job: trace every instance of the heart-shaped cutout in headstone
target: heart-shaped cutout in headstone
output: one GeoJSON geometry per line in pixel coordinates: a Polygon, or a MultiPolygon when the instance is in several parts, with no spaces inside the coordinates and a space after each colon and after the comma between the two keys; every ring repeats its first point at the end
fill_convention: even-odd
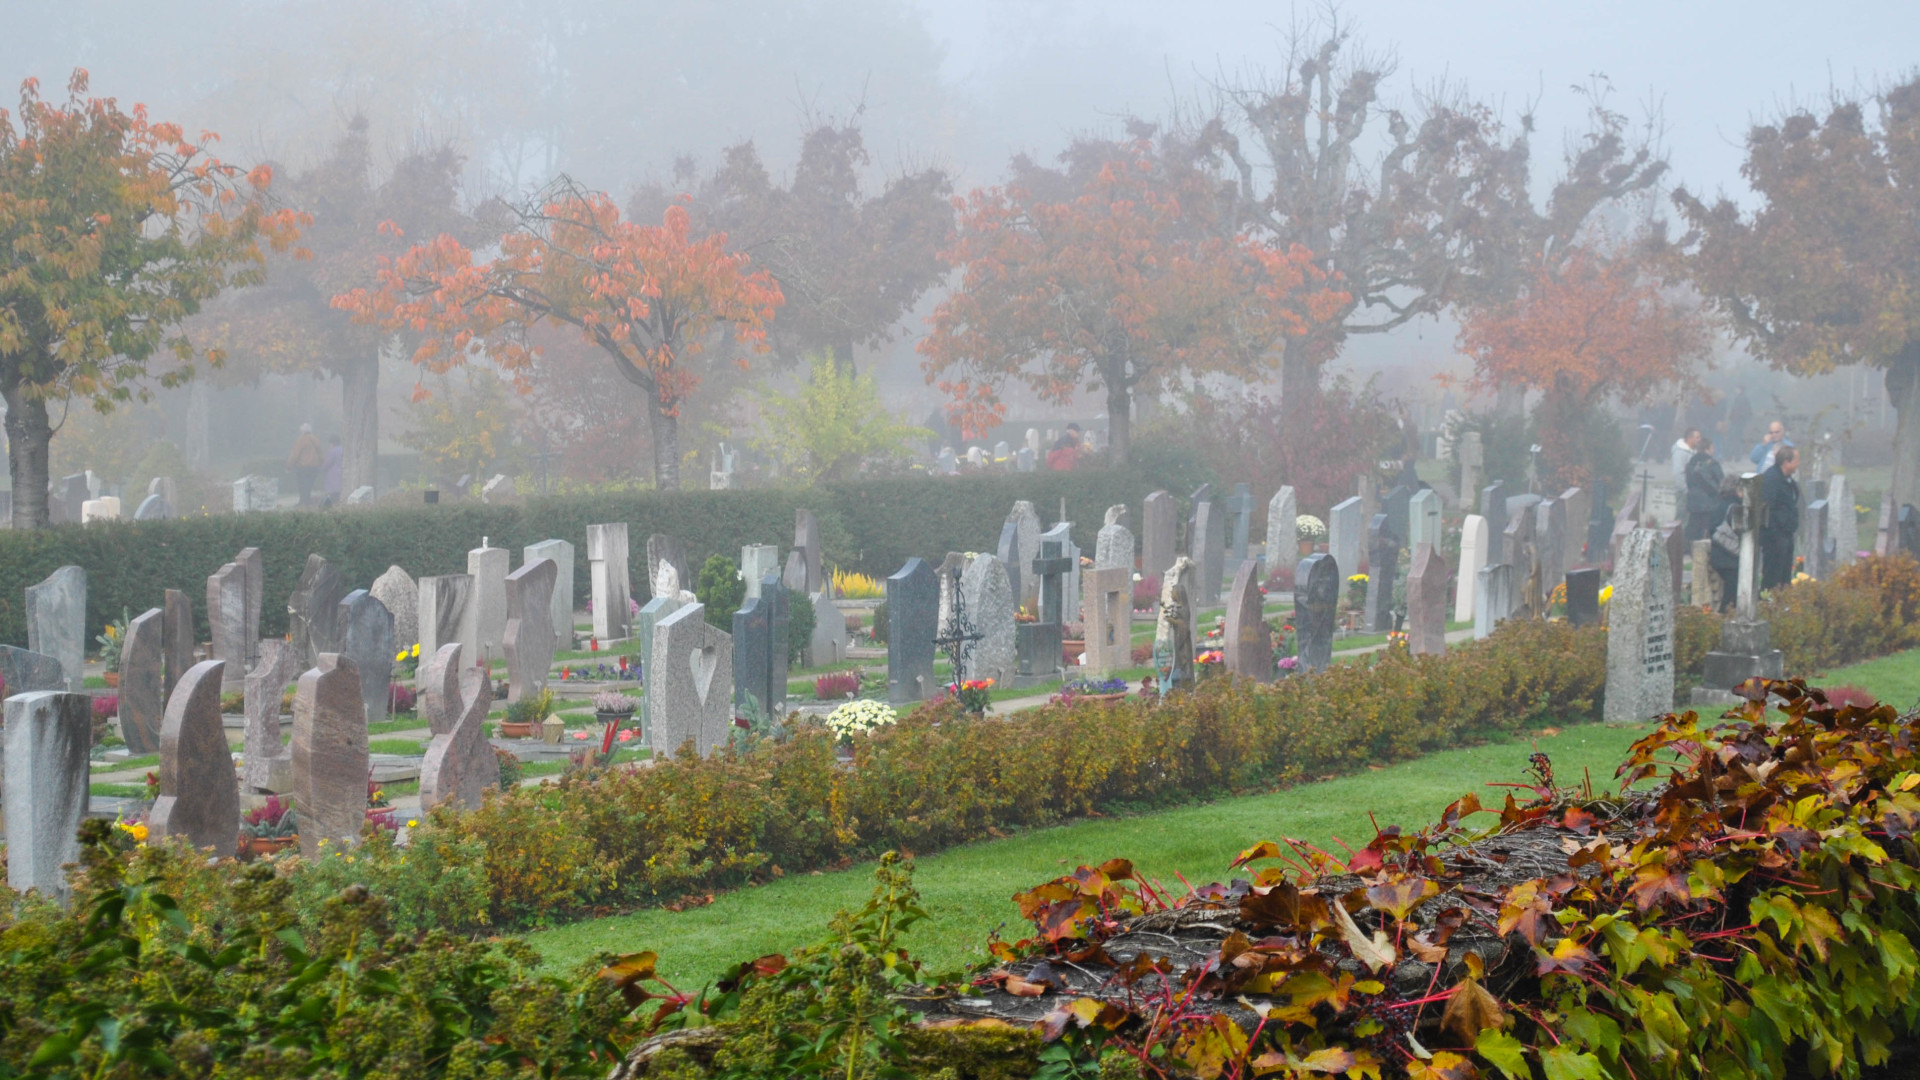
{"type": "Polygon", "coordinates": [[[691,652],[690,661],[696,692],[702,706],[706,704],[717,663],[717,649],[710,644],[691,652]]]}

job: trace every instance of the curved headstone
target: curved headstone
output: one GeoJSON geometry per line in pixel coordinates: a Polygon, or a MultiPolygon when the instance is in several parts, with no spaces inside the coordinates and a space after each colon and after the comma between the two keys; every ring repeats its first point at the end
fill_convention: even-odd
{"type": "Polygon", "coordinates": [[[121,647],[118,707],[121,735],[131,755],[158,753],[166,701],[164,675],[164,610],[153,607],[131,620],[121,647]]]}
{"type": "Polygon", "coordinates": [[[359,675],[364,713],[369,724],[382,723],[388,718],[393,668],[397,649],[391,613],[368,590],[354,590],[340,601],[336,621],[340,654],[351,660],[359,675]]]}
{"type": "Polygon", "coordinates": [[[183,837],[196,849],[212,847],[217,856],[235,855],[238,844],[240,809],[238,784],[221,717],[220,698],[225,662],[217,659],[197,663],[182,676],[169,699],[162,728],[159,776],[160,794],[149,817],[150,839],[183,837]]]}
{"type": "Polygon", "coordinates": [[[86,638],[87,574],[81,567],[69,565],[56,570],[40,583],[26,587],[25,591],[29,650],[53,657],[60,662],[67,690],[76,693],[82,692],[84,680],[82,670],[86,638]]]}
{"type": "Polygon", "coordinates": [[[492,687],[481,668],[460,663],[461,646],[457,643],[444,647],[435,658],[422,708],[431,712],[436,731],[428,745],[421,767],[420,797],[423,810],[450,801],[468,810],[481,806],[486,791],[496,788],[500,781],[498,756],[485,734],[485,724],[492,698],[492,687]]]}
{"type": "Polygon", "coordinates": [[[368,591],[385,606],[393,618],[393,631],[396,648],[410,648],[421,641],[418,611],[419,589],[414,579],[398,566],[391,566],[376,579],[368,591]]]}
{"type": "Polygon", "coordinates": [[[357,844],[365,824],[370,768],[366,719],[361,699],[360,677],[351,660],[337,653],[323,653],[316,664],[300,677],[295,695],[292,752],[294,798],[300,824],[301,852],[310,858],[320,854],[324,843],[336,846],[357,844]]]}

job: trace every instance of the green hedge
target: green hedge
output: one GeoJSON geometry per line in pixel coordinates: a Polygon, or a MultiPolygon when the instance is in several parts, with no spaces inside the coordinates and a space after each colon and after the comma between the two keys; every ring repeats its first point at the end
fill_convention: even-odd
{"type": "Polygon", "coordinates": [[[826,564],[885,577],[913,554],[936,561],[950,550],[992,551],[1014,500],[1030,499],[1045,524],[1057,521],[1064,498],[1079,544],[1090,553],[1106,507],[1124,501],[1138,523],[1142,498],[1158,487],[1180,490],[1145,469],[937,478],[917,474],[810,488],[667,493],[653,492],[537,498],[503,506],[468,503],[326,512],[304,511],[58,526],[39,531],[0,531],[0,642],[25,646],[24,590],[64,564],[82,565],[89,575],[89,637],[124,608],[134,613],[162,604],[165,588],[181,588],[193,599],[200,638],[206,639],[205,579],[246,546],[261,548],[267,574],[261,633],[274,636],[286,632],[285,598],[294,589],[308,553],[317,552],[338,563],[351,587],[366,587],[392,564],[416,576],[465,572],[467,552],[485,538],[512,551],[516,565],[522,546],[556,536],[576,545],[575,588],[583,603],[590,590],[584,538],[589,523],[628,521],[634,578],[644,597],[645,537],[658,531],[680,537],[694,566],[717,553],[737,558],[741,545],[758,542],[791,545],[795,508],[811,508],[820,522],[826,564]]]}

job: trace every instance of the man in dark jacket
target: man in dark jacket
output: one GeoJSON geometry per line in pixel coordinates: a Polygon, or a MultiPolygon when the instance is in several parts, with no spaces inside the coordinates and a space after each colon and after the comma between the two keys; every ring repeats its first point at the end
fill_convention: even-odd
{"type": "Polygon", "coordinates": [[[1786,444],[1775,451],[1773,465],[1761,474],[1761,497],[1764,515],[1758,536],[1762,559],[1761,588],[1766,589],[1786,584],[1792,580],[1794,568],[1794,541],[1800,525],[1800,491],[1793,474],[1797,471],[1797,450],[1786,444]]]}
{"type": "Polygon", "coordinates": [[[1711,439],[1702,434],[1685,470],[1684,482],[1687,515],[1685,537],[1689,542],[1709,538],[1714,528],[1720,524],[1724,510],[1720,489],[1726,474],[1714,456],[1711,439]]]}

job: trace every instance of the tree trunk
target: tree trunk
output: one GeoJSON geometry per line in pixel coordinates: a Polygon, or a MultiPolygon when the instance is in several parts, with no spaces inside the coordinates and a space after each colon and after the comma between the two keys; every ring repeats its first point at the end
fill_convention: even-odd
{"type": "Polygon", "coordinates": [[[664,491],[677,491],[681,489],[679,469],[678,419],[668,406],[656,404],[653,420],[653,436],[654,470],[657,489],[664,491]]]}
{"type": "Polygon", "coordinates": [[[7,409],[5,424],[9,445],[9,470],[12,488],[12,524],[14,529],[37,529],[49,526],[48,502],[51,429],[46,401],[28,395],[23,384],[16,381],[6,387],[3,394],[7,409]]]}
{"type": "Polygon", "coordinates": [[[1906,503],[1920,504],[1920,343],[1915,343],[1893,358],[1886,372],[1885,383],[1888,399],[1896,412],[1896,423],[1890,487],[1896,515],[1900,506],[1906,503]]]}
{"type": "Polygon", "coordinates": [[[837,370],[849,376],[857,376],[858,372],[854,361],[855,349],[853,340],[849,337],[833,344],[833,356],[837,370]]]}
{"type": "Polygon", "coordinates": [[[1320,398],[1319,373],[1322,365],[1315,360],[1313,343],[1302,340],[1289,343],[1281,356],[1281,415],[1290,422],[1306,415],[1320,398]]]}
{"type": "Polygon", "coordinates": [[[343,496],[361,487],[375,485],[377,460],[379,355],[377,350],[371,355],[360,360],[346,362],[337,369],[342,379],[343,463],[341,488],[343,496]]]}
{"type": "Polygon", "coordinates": [[[1114,467],[1125,467],[1129,462],[1131,435],[1131,389],[1121,380],[1109,380],[1107,391],[1107,409],[1109,425],[1109,462],[1114,467]]]}

